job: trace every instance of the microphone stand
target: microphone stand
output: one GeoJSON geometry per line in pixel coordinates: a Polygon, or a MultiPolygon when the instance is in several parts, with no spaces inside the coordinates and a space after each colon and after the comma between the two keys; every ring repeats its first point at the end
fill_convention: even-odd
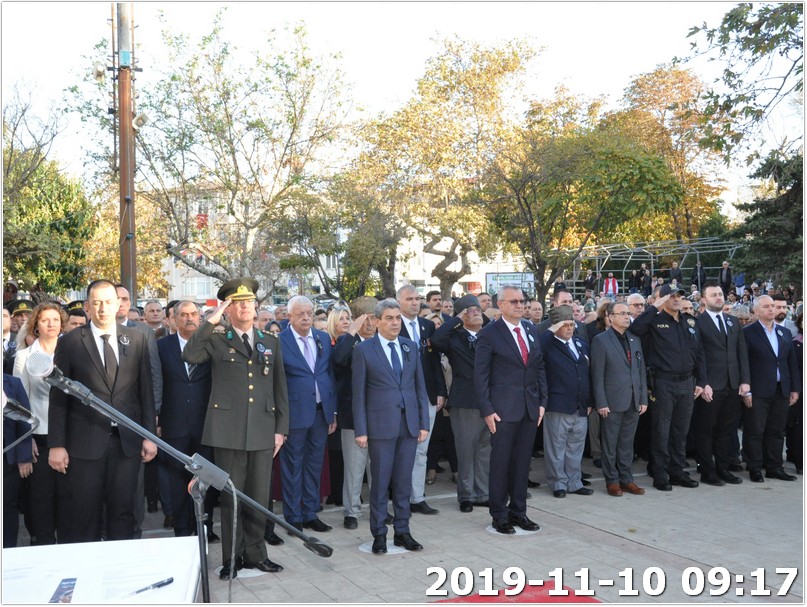
{"type": "Polygon", "coordinates": [[[206,551],[205,546],[203,501],[206,487],[211,486],[229,493],[240,501],[250,506],[269,519],[303,541],[306,548],[321,557],[331,557],[333,548],[319,539],[304,533],[269,510],[263,505],[233,487],[229,480],[229,474],[197,453],[192,456],[186,455],[130,419],[96,396],[83,384],[64,376],[56,366],[42,378],[49,384],[76,398],[99,413],[129,430],[154,443],[162,450],[181,463],[194,477],[191,493],[193,497],[199,538],[203,599],[206,604],[210,602],[206,551]]]}

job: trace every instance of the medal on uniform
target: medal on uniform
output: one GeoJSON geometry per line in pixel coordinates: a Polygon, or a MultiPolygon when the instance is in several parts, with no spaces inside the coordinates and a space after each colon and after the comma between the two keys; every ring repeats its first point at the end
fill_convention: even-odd
{"type": "Polygon", "coordinates": [[[256,344],[256,348],[259,353],[263,354],[266,350],[266,348],[264,344],[260,342],[256,344]]]}
{"type": "Polygon", "coordinates": [[[228,349],[228,353],[231,354],[233,354],[237,351],[232,347],[228,349]]]}
{"type": "Polygon", "coordinates": [[[227,333],[227,338],[228,340],[233,339],[233,332],[230,330],[228,330],[227,333]]]}

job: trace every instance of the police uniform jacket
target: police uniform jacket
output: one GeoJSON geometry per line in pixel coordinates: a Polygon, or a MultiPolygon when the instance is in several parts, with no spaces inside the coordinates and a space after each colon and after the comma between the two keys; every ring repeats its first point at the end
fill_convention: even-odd
{"type": "Polygon", "coordinates": [[[269,333],[253,330],[254,344],[251,356],[247,354],[246,348],[234,329],[203,322],[201,327],[191,336],[182,354],[183,361],[193,364],[202,364],[210,360],[213,380],[202,438],[202,443],[214,447],[250,451],[274,448],[274,434],[287,434],[289,427],[288,394],[279,340],[269,333]]]}

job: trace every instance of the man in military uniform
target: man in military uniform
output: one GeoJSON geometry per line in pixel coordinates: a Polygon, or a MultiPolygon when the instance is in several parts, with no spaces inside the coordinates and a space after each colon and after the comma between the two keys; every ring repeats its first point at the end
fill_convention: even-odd
{"type": "Polygon", "coordinates": [[[16,332],[20,330],[27,322],[32,313],[35,304],[32,301],[24,299],[17,299],[11,301],[6,305],[11,315],[12,320],[11,331],[16,332]]]}
{"type": "Polygon", "coordinates": [[[706,384],[707,376],[704,352],[695,317],[680,312],[681,297],[685,294],[683,289],[672,290],[670,285],[663,285],[654,291],[654,303],[633,321],[631,332],[640,337],[653,381],[652,390],[655,397],[652,420],[651,461],[655,488],[662,491],[670,491],[673,484],[693,489],[700,484],[684,471],[686,439],[695,399],[703,394],[706,400],[712,400],[712,388],[706,384]]]}
{"type": "MultiPolygon", "coordinates": [[[[181,357],[189,364],[199,364],[210,361],[212,365],[212,386],[202,438],[203,443],[213,447],[216,464],[229,473],[236,488],[263,505],[269,502],[273,458],[282,446],[289,428],[288,394],[279,340],[270,333],[252,329],[258,282],[251,278],[239,278],[226,282],[216,294],[223,302],[189,339],[181,357]],[[226,311],[231,327],[227,329],[217,326],[226,311]]],[[[220,575],[221,579],[236,577],[239,568],[255,568],[267,572],[280,572],[282,567],[268,559],[264,538],[265,523],[263,516],[249,507],[239,507],[237,535],[232,537],[233,506],[231,496],[223,496],[221,501],[223,566],[220,575]],[[234,541],[236,558],[234,564],[230,559],[234,541]]]]}

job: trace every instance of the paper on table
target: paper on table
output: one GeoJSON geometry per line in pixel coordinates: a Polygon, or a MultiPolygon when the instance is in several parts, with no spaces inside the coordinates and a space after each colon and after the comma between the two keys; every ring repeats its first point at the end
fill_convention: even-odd
{"type": "MultiPolygon", "coordinates": [[[[124,564],[110,563],[97,567],[94,571],[85,573],[77,582],[73,600],[75,603],[90,602],[133,602],[132,592],[139,589],[172,576],[172,572],[166,570],[164,566],[151,559],[144,559],[124,564]]],[[[142,593],[144,595],[154,592],[159,592],[160,588],[142,593]]]]}

